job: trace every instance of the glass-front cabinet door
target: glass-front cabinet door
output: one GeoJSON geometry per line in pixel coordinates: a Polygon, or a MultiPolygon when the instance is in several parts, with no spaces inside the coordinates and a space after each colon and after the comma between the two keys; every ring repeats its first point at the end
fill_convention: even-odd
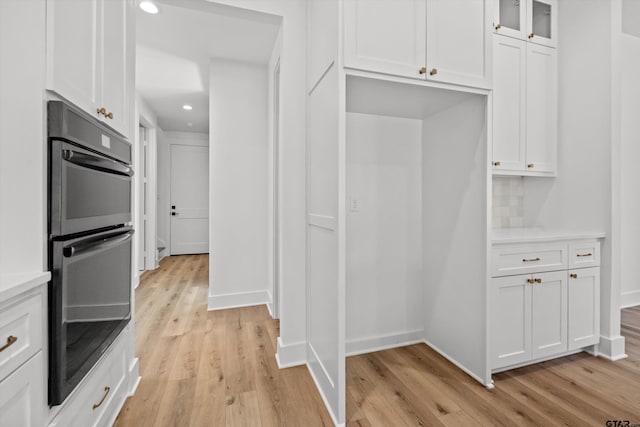
{"type": "Polygon", "coordinates": [[[553,47],[557,47],[557,0],[528,0],[529,4],[527,12],[527,36],[530,42],[553,47]]]}
{"type": "Polygon", "coordinates": [[[557,0],[497,0],[494,15],[494,29],[495,33],[520,39],[547,46],[556,47],[557,43],[557,0]]]}
{"type": "Polygon", "coordinates": [[[521,39],[525,39],[527,34],[526,31],[526,4],[528,0],[499,0],[496,4],[494,23],[494,29],[496,33],[521,39]]]}

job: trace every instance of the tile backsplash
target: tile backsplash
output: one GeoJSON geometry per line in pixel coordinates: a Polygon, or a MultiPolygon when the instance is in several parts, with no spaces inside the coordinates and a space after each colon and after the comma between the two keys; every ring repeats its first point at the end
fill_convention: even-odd
{"type": "Polygon", "coordinates": [[[515,228],[524,226],[524,218],[523,209],[524,199],[524,178],[517,176],[493,176],[493,228],[515,228]]]}

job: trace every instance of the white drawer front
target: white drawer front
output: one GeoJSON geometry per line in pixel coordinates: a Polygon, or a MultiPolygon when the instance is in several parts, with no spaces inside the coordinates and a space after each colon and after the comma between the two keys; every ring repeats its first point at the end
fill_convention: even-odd
{"type": "Polygon", "coordinates": [[[569,269],[592,267],[600,266],[600,243],[591,241],[589,242],[573,243],[569,244],[569,269]]]}
{"type": "Polygon", "coordinates": [[[45,311],[43,300],[43,293],[38,293],[0,310],[0,356],[0,381],[8,375],[40,350],[43,344],[43,315],[45,311]]]}
{"type": "Polygon", "coordinates": [[[494,248],[492,256],[492,276],[496,277],[548,271],[562,270],[567,268],[567,246],[563,244],[561,245],[520,246],[516,247],[512,246],[494,248]]]}
{"type": "Polygon", "coordinates": [[[6,379],[0,383],[0,426],[42,427],[46,412],[46,376],[44,370],[44,362],[42,352],[38,352],[35,356],[6,379]]]}
{"type": "Polygon", "coordinates": [[[109,412],[124,399],[126,392],[126,357],[124,336],[121,335],[85,379],[63,404],[59,413],[49,427],[93,427],[105,425],[106,421],[104,417],[110,418],[109,412]]]}

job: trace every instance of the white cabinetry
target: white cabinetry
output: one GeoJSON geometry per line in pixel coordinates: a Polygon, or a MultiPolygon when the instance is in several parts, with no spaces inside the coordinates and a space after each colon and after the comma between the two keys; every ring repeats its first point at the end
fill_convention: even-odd
{"type": "Polygon", "coordinates": [[[528,40],[534,43],[550,46],[557,47],[557,0],[498,0],[494,14],[494,29],[497,34],[518,38],[524,40],[528,40]]]}
{"type": "Polygon", "coordinates": [[[600,245],[597,241],[582,242],[560,242],[551,244],[509,245],[500,245],[493,250],[493,278],[491,282],[490,304],[491,314],[491,357],[493,370],[527,364],[594,345],[599,342],[599,267],[567,269],[584,259],[585,265],[598,265],[600,245]]]}
{"type": "Polygon", "coordinates": [[[491,31],[490,0],[409,0],[405,1],[381,0],[345,0],[344,5],[344,66],[351,68],[481,88],[489,88],[491,84],[491,46],[490,39],[491,31]]]}
{"type": "Polygon", "coordinates": [[[493,102],[494,106],[493,165],[495,174],[540,175],[552,175],[556,173],[557,140],[557,53],[555,49],[526,42],[512,38],[494,35],[494,91],[493,102]]]}
{"type": "Polygon", "coordinates": [[[76,0],[50,0],[47,5],[47,88],[68,100],[122,134],[128,137],[130,121],[133,86],[133,50],[126,46],[134,42],[134,36],[130,30],[133,14],[130,0],[88,0],[80,2],[76,0]]]}
{"type": "Polygon", "coordinates": [[[43,349],[46,337],[46,292],[45,287],[49,274],[41,274],[0,277],[0,295],[4,294],[7,297],[0,297],[0,426],[42,427],[45,423],[47,395],[46,387],[47,379],[43,349]]]}

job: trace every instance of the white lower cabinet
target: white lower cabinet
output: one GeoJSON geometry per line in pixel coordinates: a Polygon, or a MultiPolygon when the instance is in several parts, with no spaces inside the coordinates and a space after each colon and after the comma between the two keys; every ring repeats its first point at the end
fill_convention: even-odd
{"type": "MultiPolygon", "coordinates": [[[[566,270],[566,263],[557,264],[557,271],[535,272],[529,274],[507,275],[509,270],[494,269],[494,277],[491,282],[490,302],[491,308],[491,355],[492,370],[522,365],[595,345],[599,343],[599,316],[600,304],[599,297],[600,267],[595,267],[566,270]]],[[[565,253],[570,253],[569,265],[574,265],[574,259],[588,259],[589,263],[599,262],[599,242],[554,244],[565,253]]],[[[529,248],[521,245],[494,247],[493,253],[494,261],[512,253],[521,258],[523,252],[535,259],[543,259],[547,246],[533,245],[529,248]]]]}
{"type": "Polygon", "coordinates": [[[107,352],[90,372],[82,383],[77,387],[63,404],[60,411],[49,425],[49,427],[88,427],[107,426],[112,424],[127,394],[127,376],[126,359],[127,353],[125,349],[128,327],[123,332],[107,352]]]}
{"type": "Polygon", "coordinates": [[[7,378],[0,382],[0,426],[40,427],[44,425],[45,403],[46,398],[44,364],[42,351],[39,352],[7,378]]]}
{"type": "Polygon", "coordinates": [[[573,350],[598,343],[600,322],[599,314],[600,300],[600,267],[594,267],[590,268],[569,270],[568,287],[568,349],[573,350]]]}

